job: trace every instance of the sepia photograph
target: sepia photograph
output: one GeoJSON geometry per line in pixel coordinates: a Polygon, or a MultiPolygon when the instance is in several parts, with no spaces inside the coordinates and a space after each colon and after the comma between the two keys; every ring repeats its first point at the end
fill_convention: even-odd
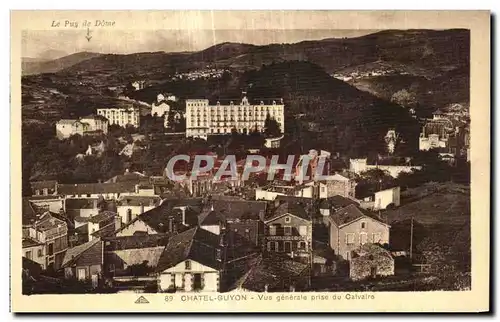
{"type": "MultiPolygon", "coordinates": [[[[381,293],[401,294],[446,292],[469,294],[473,287],[471,172],[482,151],[471,152],[471,120],[477,112],[489,113],[488,106],[471,105],[471,30],[460,26],[447,28],[385,28],[383,24],[362,28],[323,25],[319,28],[292,27],[214,28],[127,28],[111,15],[64,18],[64,14],[43,18],[44,27],[19,29],[19,94],[17,143],[20,153],[18,180],[18,222],[10,239],[19,239],[12,253],[20,267],[12,267],[23,299],[57,295],[93,295],[131,295],[130,305],[148,305],[160,292],[162,302],[216,302],[272,299],[276,301],[323,300],[373,300],[381,293]]],[[[489,195],[489,186],[474,187],[476,193],[489,195]]],[[[487,223],[489,212],[474,215],[487,223]]],[[[490,228],[475,226],[486,234],[490,228]]]]}

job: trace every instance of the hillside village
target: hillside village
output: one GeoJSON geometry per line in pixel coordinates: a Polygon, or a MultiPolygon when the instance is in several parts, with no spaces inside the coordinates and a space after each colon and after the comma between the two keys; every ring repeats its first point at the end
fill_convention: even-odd
{"type": "Polygon", "coordinates": [[[378,290],[470,290],[470,163],[469,104],[459,101],[433,107],[431,113],[412,110],[400,102],[381,99],[345,83],[358,78],[405,75],[405,70],[391,69],[329,74],[316,64],[294,61],[264,65],[257,70],[243,72],[224,68],[194,68],[190,72],[172,73],[152,80],[136,74],[109,84],[80,85],[79,75],[68,72],[27,76],[23,89],[23,205],[21,214],[23,225],[23,293],[28,294],[51,293],[180,292],[225,292],[242,291],[265,292],[378,290]],[[266,165],[246,180],[242,175],[248,155],[264,156],[266,165]],[[291,181],[280,171],[273,181],[266,180],[273,167],[273,155],[283,165],[293,155],[291,181]],[[214,168],[193,178],[193,157],[201,155],[214,160],[214,168]],[[217,177],[227,155],[236,156],[237,177],[217,177]],[[192,159],[169,170],[167,162],[180,153],[189,155],[192,159]],[[171,172],[188,175],[183,180],[171,180],[171,172]],[[64,84],[63,77],[70,74],[73,80],[64,84]],[[332,109],[340,112],[330,119],[332,109]]]}

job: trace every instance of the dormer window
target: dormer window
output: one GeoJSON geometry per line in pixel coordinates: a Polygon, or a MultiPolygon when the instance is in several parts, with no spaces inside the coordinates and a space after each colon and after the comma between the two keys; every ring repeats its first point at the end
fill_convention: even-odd
{"type": "Polygon", "coordinates": [[[361,224],[361,229],[365,229],[366,228],[366,224],[367,223],[363,222],[361,224]]]}
{"type": "Polygon", "coordinates": [[[186,260],[185,263],[185,270],[191,270],[191,262],[188,260],[186,260]]]}
{"type": "Polygon", "coordinates": [[[291,218],[287,216],[286,218],[285,216],[285,221],[286,223],[290,223],[291,222],[291,218]]]}

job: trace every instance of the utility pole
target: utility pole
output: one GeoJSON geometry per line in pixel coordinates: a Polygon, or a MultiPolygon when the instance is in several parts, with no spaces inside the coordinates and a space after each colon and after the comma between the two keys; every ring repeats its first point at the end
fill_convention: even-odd
{"type": "Polygon", "coordinates": [[[413,247],[413,217],[411,217],[411,221],[410,236],[410,259],[412,259],[413,247]]]}

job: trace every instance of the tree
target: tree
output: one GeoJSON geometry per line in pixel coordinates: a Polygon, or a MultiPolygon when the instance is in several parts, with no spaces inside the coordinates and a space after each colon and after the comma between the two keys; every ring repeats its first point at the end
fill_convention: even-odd
{"type": "Polygon", "coordinates": [[[264,125],[264,130],[265,134],[269,137],[275,136],[279,136],[281,133],[280,126],[278,122],[275,119],[271,117],[269,113],[267,113],[264,125]]]}

